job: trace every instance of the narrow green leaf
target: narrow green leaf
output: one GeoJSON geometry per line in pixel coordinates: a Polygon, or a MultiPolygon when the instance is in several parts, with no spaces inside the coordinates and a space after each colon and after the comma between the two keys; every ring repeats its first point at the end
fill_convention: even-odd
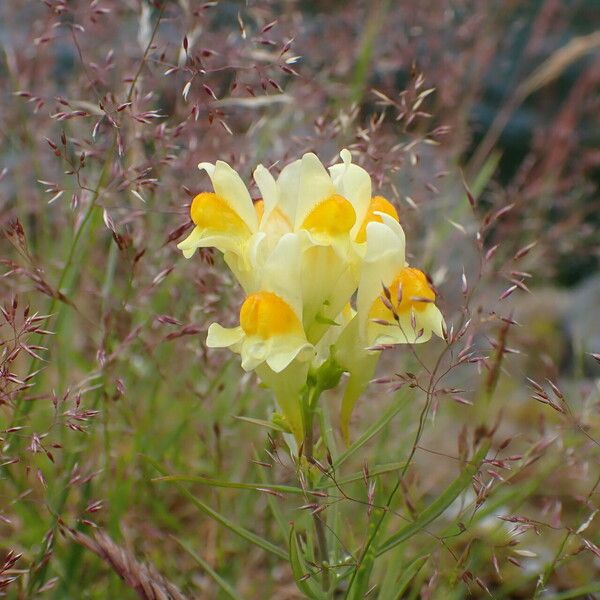
{"type": "Polygon", "coordinates": [[[567,600],[581,598],[585,596],[600,592],[600,582],[596,582],[584,586],[549,596],[546,597],[546,600],[567,600]]]}
{"type": "Polygon", "coordinates": [[[288,433],[288,430],[277,424],[271,421],[261,419],[242,416],[234,416],[235,419],[255,425],[278,431],[284,433],[288,433]]]}
{"type": "Polygon", "coordinates": [[[356,575],[352,580],[346,595],[346,600],[362,600],[367,593],[371,574],[376,556],[376,542],[379,522],[384,512],[382,509],[375,509],[372,513],[369,524],[369,533],[368,538],[375,536],[366,553],[362,558],[357,571],[356,575]]]}
{"type": "Polygon", "coordinates": [[[385,558],[378,561],[378,569],[381,576],[379,582],[377,600],[393,600],[396,595],[396,586],[399,575],[402,571],[405,555],[405,550],[402,546],[398,546],[389,552],[385,558]]]}
{"type": "MultiPolygon", "coordinates": [[[[269,494],[267,494],[267,501],[271,511],[277,523],[283,539],[287,539],[288,535],[288,523],[285,519],[282,511],[280,505],[276,502],[276,498],[269,494]]],[[[267,475],[265,469],[257,468],[258,476],[262,480],[262,484],[265,488],[269,488],[267,475]]],[[[259,456],[255,449],[254,454],[255,460],[259,461],[259,456]]]]}
{"type": "Polygon", "coordinates": [[[234,489],[243,489],[256,491],[269,490],[285,493],[304,495],[307,492],[300,488],[292,486],[273,484],[249,483],[237,482],[231,482],[198,476],[180,475],[167,475],[151,479],[154,482],[183,482],[196,483],[213,487],[229,488],[234,489]]]}
{"type": "MultiPolygon", "coordinates": [[[[179,491],[195,505],[200,510],[242,538],[287,561],[288,555],[285,551],[268,541],[248,530],[234,523],[226,517],[216,511],[194,496],[190,491],[177,481],[173,481],[179,491]]],[[[147,456],[142,455],[143,458],[153,465],[155,469],[163,475],[167,473],[163,467],[153,459],[147,456]]]]}
{"type": "Polygon", "coordinates": [[[445,509],[470,485],[472,478],[476,473],[481,463],[485,457],[490,446],[489,440],[486,440],[471,460],[465,467],[461,473],[446,489],[441,495],[437,498],[425,509],[421,513],[416,520],[402,528],[401,530],[387,539],[378,549],[377,555],[380,555],[395,547],[413,536],[442,514],[445,509]]]}
{"type": "Polygon", "coordinates": [[[293,526],[292,526],[289,539],[289,558],[294,578],[298,589],[309,598],[313,600],[324,600],[325,596],[315,582],[313,573],[309,568],[305,561],[299,545],[297,537],[293,526]]]}
{"type": "MultiPolygon", "coordinates": [[[[231,482],[198,476],[186,475],[167,475],[153,478],[151,482],[181,482],[196,483],[213,487],[229,488],[234,489],[243,489],[255,491],[270,490],[276,492],[300,495],[310,494],[310,490],[303,490],[298,487],[278,484],[250,482],[231,482]]],[[[365,474],[361,471],[336,480],[335,484],[332,480],[323,482],[316,486],[316,490],[323,490],[340,485],[362,480],[365,474]]],[[[380,465],[368,470],[371,476],[384,474],[400,470],[406,464],[397,462],[380,465]]]]}
{"type": "Polygon", "coordinates": [[[396,584],[394,600],[401,600],[403,594],[412,580],[426,563],[430,556],[429,553],[416,559],[406,567],[396,584]]]}
{"type": "Polygon", "coordinates": [[[203,569],[212,577],[219,586],[228,596],[234,600],[243,600],[242,596],[240,596],[234,588],[215,571],[211,567],[203,558],[199,555],[186,543],[174,537],[176,542],[198,562],[203,569]]]}
{"type": "Polygon", "coordinates": [[[335,326],[339,326],[340,324],[333,320],[324,316],[320,313],[318,313],[315,318],[315,322],[322,324],[335,326]]]}

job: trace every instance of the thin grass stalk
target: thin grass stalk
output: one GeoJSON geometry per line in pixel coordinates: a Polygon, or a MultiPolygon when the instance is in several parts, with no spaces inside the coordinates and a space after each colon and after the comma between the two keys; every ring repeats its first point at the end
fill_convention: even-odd
{"type": "MultiPolygon", "coordinates": [[[[303,454],[308,464],[308,470],[314,463],[314,417],[320,393],[319,387],[315,386],[309,388],[306,398],[304,411],[306,419],[305,428],[305,437],[303,449],[303,454]]],[[[317,505],[312,512],[313,522],[317,539],[318,553],[320,565],[322,569],[322,578],[321,580],[323,591],[328,594],[330,587],[330,583],[328,557],[329,557],[327,539],[324,524],[320,515],[321,511],[319,509],[321,505],[317,496],[314,501],[317,505]]]]}

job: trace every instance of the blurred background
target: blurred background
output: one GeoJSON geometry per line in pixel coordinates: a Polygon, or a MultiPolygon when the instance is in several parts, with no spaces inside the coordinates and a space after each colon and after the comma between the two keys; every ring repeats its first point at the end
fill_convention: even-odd
{"type": "MultiPolygon", "coordinates": [[[[379,584],[424,552],[430,557],[406,590],[405,598],[600,598],[599,502],[600,392],[600,4],[595,0],[276,1],[4,0],[0,5],[0,214],[2,228],[0,409],[2,413],[0,587],[12,598],[138,598],[144,583],[166,594],[203,598],[231,597],[217,579],[223,576],[242,598],[302,598],[286,562],[252,545],[207,515],[206,506],[286,548],[285,522],[305,520],[298,499],[212,485],[152,481],[162,472],[234,482],[294,483],[294,471],[278,433],[235,417],[268,420],[271,398],[230,354],[204,348],[209,323],[234,324],[242,297],[218,254],[208,249],[186,262],[175,247],[189,229],[189,202],[210,183],[195,167],[201,161],[226,160],[240,172],[257,198],[250,174],[259,162],[277,171],[309,150],[329,165],[344,147],[372,174],[375,190],[395,203],[407,235],[409,261],[432,275],[451,334],[449,341],[386,353],[378,378],[358,407],[351,427],[355,439],[389,407],[399,406],[396,416],[344,465],[339,477],[404,460],[418,440],[413,463],[396,502],[398,511],[412,519],[453,480],[481,418],[494,433],[496,464],[485,465],[468,494],[430,527],[382,561],[373,583],[379,584]],[[434,378],[439,373],[431,399],[422,392],[434,378]],[[466,505],[475,498],[478,510],[465,518],[466,505]],[[415,439],[424,405],[426,428],[415,439]]],[[[344,534],[340,557],[359,549],[367,525],[365,505],[346,498],[338,503],[344,534]]],[[[361,479],[348,483],[348,494],[363,499],[369,491],[361,479]]],[[[383,491],[395,485],[392,467],[377,479],[383,491]]],[[[335,416],[339,397],[331,393],[325,409],[335,416]]],[[[331,443],[344,447],[334,426],[331,443]]]]}

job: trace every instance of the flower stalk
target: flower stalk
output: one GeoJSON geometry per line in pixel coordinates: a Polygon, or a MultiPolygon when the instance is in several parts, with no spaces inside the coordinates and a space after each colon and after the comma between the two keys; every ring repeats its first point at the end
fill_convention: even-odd
{"type": "MultiPolygon", "coordinates": [[[[314,417],[317,410],[318,402],[322,389],[317,385],[308,385],[304,401],[305,409],[304,413],[305,417],[305,421],[304,444],[302,448],[302,453],[306,462],[306,472],[310,482],[311,474],[311,468],[315,464],[314,451],[315,442],[314,417]]],[[[330,587],[329,562],[329,557],[327,540],[324,522],[322,516],[321,503],[317,498],[314,502],[316,505],[312,512],[312,516],[317,542],[317,554],[321,570],[321,583],[323,591],[327,593],[330,587]]]]}

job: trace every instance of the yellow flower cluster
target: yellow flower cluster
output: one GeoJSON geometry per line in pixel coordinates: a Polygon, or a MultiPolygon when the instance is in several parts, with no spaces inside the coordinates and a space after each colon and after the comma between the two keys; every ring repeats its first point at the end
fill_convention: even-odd
{"type": "Polygon", "coordinates": [[[215,247],[223,253],[226,262],[239,281],[246,295],[240,311],[238,328],[225,328],[215,322],[208,328],[208,347],[226,347],[240,354],[244,370],[256,370],[263,382],[273,389],[288,426],[299,442],[303,439],[302,409],[298,400],[308,379],[324,367],[351,374],[342,407],[342,430],[346,438],[351,409],[373,373],[379,353],[373,346],[425,342],[434,334],[442,336],[443,318],[435,303],[435,293],[423,272],[408,266],[405,259],[405,237],[394,206],[382,196],[373,196],[370,174],[352,162],[349,150],[340,152],[342,161],[326,170],[315,154],[309,153],[285,167],[276,180],[262,164],[255,169],[253,176],[263,198],[254,203],[241,177],[225,162],[199,164],[212,180],[214,191],[197,194],[191,205],[191,217],[195,227],[189,236],[177,246],[189,259],[199,247],[215,247]]]}

